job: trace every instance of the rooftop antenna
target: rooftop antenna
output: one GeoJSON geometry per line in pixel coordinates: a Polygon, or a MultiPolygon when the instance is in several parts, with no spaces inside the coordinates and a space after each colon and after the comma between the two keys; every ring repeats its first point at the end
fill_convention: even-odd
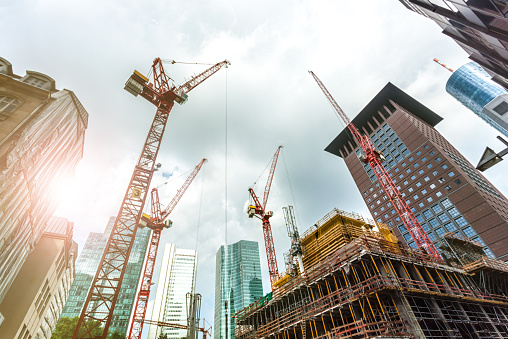
{"type": "Polygon", "coordinates": [[[436,58],[434,58],[433,61],[434,61],[446,69],[453,73],[455,71],[451,68],[450,68],[446,65],[441,62],[436,58]]]}

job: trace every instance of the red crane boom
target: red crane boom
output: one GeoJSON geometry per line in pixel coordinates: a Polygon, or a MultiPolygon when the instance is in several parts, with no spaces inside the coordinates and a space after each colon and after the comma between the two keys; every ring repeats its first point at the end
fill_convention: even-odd
{"type": "Polygon", "coordinates": [[[269,271],[271,286],[272,288],[278,277],[278,269],[272,233],[269,217],[273,216],[273,212],[267,212],[265,209],[273,178],[275,169],[280,151],[283,146],[279,146],[276,151],[272,159],[271,167],[265,189],[262,203],[261,204],[253,189],[249,187],[250,200],[250,204],[247,212],[250,218],[255,216],[262,220],[262,225],[269,271]]]}
{"type": "Polygon", "coordinates": [[[169,77],[166,75],[160,58],[155,58],[152,67],[154,84],[148,83],[149,79],[136,71],[131,76],[126,83],[125,89],[135,96],[139,95],[158,107],[138,161],[134,170],[114,225],[103,254],[72,338],[94,338],[92,331],[103,326],[101,338],[106,338],[120,290],[130,254],[152,177],[156,160],[169,114],[175,101],[182,104],[187,100],[187,93],[223,67],[231,64],[228,60],[212,65],[209,69],[194,77],[178,88],[169,84],[169,77]]]}
{"type": "Polygon", "coordinates": [[[148,227],[152,230],[147,257],[140,287],[134,309],[134,314],[132,319],[128,339],[140,339],[145,318],[151,287],[152,280],[161,233],[164,228],[171,228],[172,222],[166,223],[165,221],[194,179],[207,159],[203,158],[200,162],[194,169],[163,212],[159,203],[158,188],[153,188],[151,192],[152,201],[151,210],[152,214],[149,220],[145,220],[148,227]]]}
{"type": "Polygon", "coordinates": [[[370,165],[382,187],[413,239],[418,248],[425,251],[437,260],[442,261],[442,258],[415,217],[408,205],[403,198],[400,192],[392,180],[382,164],[384,157],[374,146],[366,135],[362,135],[336,102],[319,78],[311,71],[309,71],[329,101],[336,112],[342,119],[362,149],[364,153],[360,158],[360,160],[370,165]]]}

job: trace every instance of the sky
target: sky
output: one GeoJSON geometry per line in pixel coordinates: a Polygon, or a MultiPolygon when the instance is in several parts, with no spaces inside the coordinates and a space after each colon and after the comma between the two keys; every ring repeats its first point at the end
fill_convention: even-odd
{"type": "MultiPolygon", "coordinates": [[[[269,292],[270,286],[260,220],[247,217],[248,188],[253,186],[258,196],[262,197],[267,174],[265,169],[279,145],[283,145],[267,205],[275,213],[271,221],[279,271],[284,269],[283,253],[290,247],[282,213],[282,206],[295,205],[299,232],[305,231],[334,208],[371,216],[342,159],[323,150],[345,128],[308,72],[314,71],[351,119],[390,81],[444,118],[436,128],[475,166],[487,145],[499,152],[505,146],[496,139],[496,131],[446,93],[445,85],[450,73],[432,61],[436,57],[455,69],[468,62],[467,54],[432,21],[408,10],[396,0],[346,1],[302,0],[260,1],[252,2],[223,0],[207,1],[119,1],[5,0],[0,3],[0,27],[5,33],[0,44],[0,55],[11,62],[15,74],[24,75],[26,70],[39,71],[55,79],[57,88],[73,90],[89,114],[83,157],[55,215],[74,221],[74,238],[82,249],[89,232],[102,232],[110,216],[116,215],[155,112],[155,107],[140,97],[134,97],[123,89],[124,83],[135,69],[146,75],[155,58],[194,63],[215,63],[228,58],[232,66],[221,70],[189,93],[186,105],[175,105],[170,115],[158,159],[162,166],[152,179],[152,188],[171,180],[158,190],[163,203],[171,200],[185,176],[204,157],[208,161],[171,215],[174,227],[163,232],[157,266],[162,256],[163,243],[170,242],[182,248],[198,249],[199,257],[196,292],[203,295],[201,315],[213,325],[215,254],[221,245],[245,239],[259,242],[264,291],[269,292]]],[[[209,66],[166,63],[165,70],[177,86],[209,66]]],[[[504,180],[505,164],[501,163],[484,174],[505,195],[508,191],[508,183],[504,180]]]]}

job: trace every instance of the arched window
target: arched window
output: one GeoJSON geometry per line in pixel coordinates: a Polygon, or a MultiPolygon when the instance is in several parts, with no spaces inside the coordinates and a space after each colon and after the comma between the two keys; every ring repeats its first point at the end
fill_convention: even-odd
{"type": "Polygon", "coordinates": [[[0,95],[0,120],[4,120],[19,106],[20,102],[20,101],[12,97],[0,95]]]}

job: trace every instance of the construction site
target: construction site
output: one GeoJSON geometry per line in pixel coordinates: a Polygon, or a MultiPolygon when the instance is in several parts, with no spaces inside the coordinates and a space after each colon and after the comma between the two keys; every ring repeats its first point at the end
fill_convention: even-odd
{"type": "Polygon", "coordinates": [[[303,273],[299,266],[293,274],[282,273],[274,285],[274,290],[250,306],[235,314],[235,339],[266,338],[301,339],[336,338],[508,338],[508,303],[506,279],[508,272],[508,265],[501,261],[487,258],[476,250],[478,246],[469,240],[448,235],[449,253],[456,254],[445,262],[399,242],[386,225],[367,220],[358,215],[334,209],[301,235],[303,273]]]}

